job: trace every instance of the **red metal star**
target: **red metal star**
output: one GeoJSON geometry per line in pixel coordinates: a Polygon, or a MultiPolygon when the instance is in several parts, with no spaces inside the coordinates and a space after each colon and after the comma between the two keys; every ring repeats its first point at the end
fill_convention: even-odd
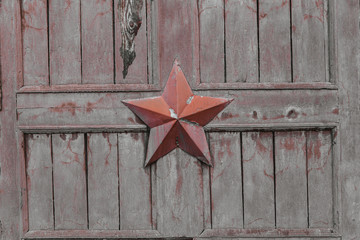
{"type": "Polygon", "coordinates": [[[167,83],[161,97],[157,97],[122,101],[128,108],[142,120],[145,124],[151,128],[148,144],[145,166],[149,165],[173,150],[178,147],[206,164],[211,166],[211,159],[208,145],[203,127],[207,124],[233,100],[194,95],[177,61],[175,61],[167,83]]]}

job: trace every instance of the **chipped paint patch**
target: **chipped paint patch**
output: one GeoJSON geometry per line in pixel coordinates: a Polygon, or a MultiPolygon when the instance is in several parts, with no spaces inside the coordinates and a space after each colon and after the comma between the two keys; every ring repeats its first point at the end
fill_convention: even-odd
{"type": "Polygon", "coordinates": [[[191,96],[191,98],[190,96],[186,102],[188,104],[190,104],[192,101],[194,97],[195,96],[191,96]]]}
{"type": "Polygon", "coordinates": [[[175,109],[169,108],[170,114],[172,118],[178,119],[178,117],[174,110],[175,109]]]}

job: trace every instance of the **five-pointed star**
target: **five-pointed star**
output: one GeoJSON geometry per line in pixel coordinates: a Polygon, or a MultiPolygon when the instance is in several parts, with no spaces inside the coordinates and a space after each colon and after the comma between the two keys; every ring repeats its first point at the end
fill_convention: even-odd
{"type": "Polygon", "coordinates": [[[175,61],[167,83],[163,92],[162,96],[158,97],[121,101],[148,126],[151,128],[148,144],[145,166],[149,165],[173,150],[178,147],[206,164],[211,166],[211,159],[208,145],[203,127],[207,124],[233,100],[201,96],[194,95],[177,61],[175,61]]]}

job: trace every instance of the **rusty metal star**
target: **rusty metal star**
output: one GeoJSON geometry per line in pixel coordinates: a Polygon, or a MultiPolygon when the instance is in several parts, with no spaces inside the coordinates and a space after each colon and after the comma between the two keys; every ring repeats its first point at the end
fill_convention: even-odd
{"type": "Polygon", "coordinates": [[[142,99],[125,100],[121,101],[150,128],[150,132],[145,163],[145,166],[150,165],[174,149],[178,147],[199,160],[204,163],[211,166],[211,158],[209,148],[203,127],[207,124],[234,99],[218,98],[194,95],[177,61],[175,61],[171,72],[164,90],[162,96],[142,99]]]}

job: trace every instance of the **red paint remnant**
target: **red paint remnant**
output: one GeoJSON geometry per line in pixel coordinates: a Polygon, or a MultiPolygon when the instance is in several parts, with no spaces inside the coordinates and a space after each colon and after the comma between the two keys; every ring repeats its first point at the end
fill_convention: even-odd
{"type": "Polygon", "coordinates": [[[181,193],[183,182],[183,178],[180,167],[179,166],[178,164],[177,166],[177,181],[176,185],[175,194],[179,196],[181,195],[181,193]]]}
{"type": "Polygon", "coordinates": [[[221,115],[220,119],[223,120],[225,120],[233,118],[239,117],[239,114],[232,115],[234,114],[226,112],[225,113],[224,111],[221,115]]]}
{"type": "Polygon", "coordinates": [[[339,114],[339,110],[340,109],[336,108],[331,112],[334,114],[338,115],[339,114]]]}
{"type": "Polygon", "coordinates": [[[273,180],[274,178],[274,176],[270,174],[267,173],[265,169],[264,168],[264,172],[263,170],[265,176],[268,177],[273,180]]]}
{"type": "Polygon", "coordinates": [[[296,145],[293,138],[286,138],[285,140],[280,142],[281,147],[287,150],[294,150],[296,147],[296,145]]]}
{"type": "Polygon", "coordinates": [[[65,13],[70,9],[71,5],[71,0],[66,0],[66,3],[67,5],[64,11],[65,13]]]}
{"type": "Polygon", "coordinates": [[[274,116],[276,117],[268,118],[268,117],[264,115],[262,119],[265,120],[276,120],[281,119],[285,117],[284,115],[274,116]]]}
{"type": "Polygon", "coordinates": [[[296,26],[294,25],[292,25],[292,31],[293,33],[296,32],[296,26]]]}
{"type": "Polygon", "coordinates": [[[260,20],[266,17],[268,14],[267,14],[263,12],[259,13],[259,20],[260,20]]]}
{"type": "Polygon", "coordinates": [[[253,111],[252,116],[253,119],[258,119],[258,116],[256,111],[253,111]]]}
{"type": "Polygon", "coordinates": [[[139,139],[139,134],[137,133],[132,133],[130,134],[133,140],[134,139],[136,141],[140,140],[139,139]]]}
{"type": "Polygon", "coordinates": [[[65,142],[66,138],[66,134],[60,134],[60,138],[64,140],[65,142]]]}
{"type": "Polygon", "coordinates": [[[287,118],[293,119],[297,118],[299,114],[296,110],[293,109],[291,110],[287,113],[287,118]]]}
{"type": "Polygon", "coordinates": [[[79,107],[76,103],[72,102],[68,102],[54,107],[50,107],[49,110],[52,112],[62,113],[67,112],[71,113],[74,116],[78,107],[79,107]]]}

